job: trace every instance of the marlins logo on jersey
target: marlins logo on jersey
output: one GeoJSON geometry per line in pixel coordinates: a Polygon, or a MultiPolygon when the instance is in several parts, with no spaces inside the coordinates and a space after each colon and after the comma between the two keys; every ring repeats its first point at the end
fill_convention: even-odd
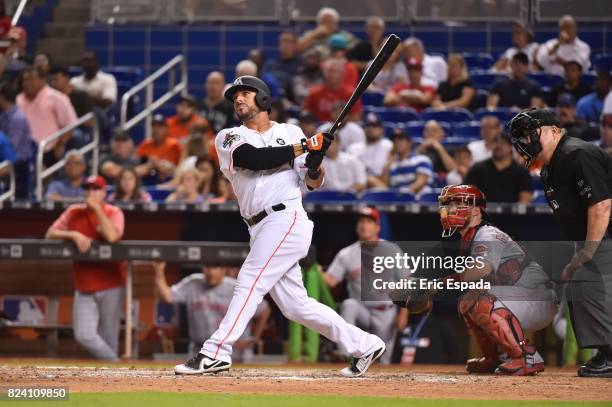
{"type": "Polygon", "coordinates": [[[223,148],[230,148],[234,141],[238,140],[240,137],[238,133],[232,132],[228,132],[225,137],[223,141],[223,148]]]}

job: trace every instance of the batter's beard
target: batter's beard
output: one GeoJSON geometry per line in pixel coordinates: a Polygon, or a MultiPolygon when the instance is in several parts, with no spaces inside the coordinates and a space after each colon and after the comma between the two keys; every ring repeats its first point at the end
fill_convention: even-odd
{"type": "Polygon", "coordinates": [[[255,106],[248,109],[247,113],[242,114],[237,111],[236,110],[236,114],[239,120],[244,123],[245,122],[252,120],[255,116],[261,112],[259,108],[255,106]]]}

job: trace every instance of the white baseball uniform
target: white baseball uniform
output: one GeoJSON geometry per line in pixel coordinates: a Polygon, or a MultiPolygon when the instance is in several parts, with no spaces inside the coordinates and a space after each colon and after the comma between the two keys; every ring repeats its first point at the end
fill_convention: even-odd
{"type": "Polygon", "coordinates": [[[215,141],[222,172],[230,180],[238,199],[241,215],[245,218],[250,218],[264,210],[269,214],[257,224],[249,227],[251,249],[237,277],[237,284],[227,312],[218,329],[203,345],[201,352],[210,358],[231,362],[232,346],[242,334],[263,298],[268,292],[286,317],[322,334],[339,345],[343,351],[355,357],[361,357],[383,347],[381,339],[347,323],[332,309],[308,297],[302,281],[302,276],[298,261],[307,254],[311,241],[313,226],[302,206],[300,187],[307,170],[305,166],[305,154],[290,162],[271,170],[253,171],[233,166],[232,153],[239,146],[247,142],[256,148],[285,146],[299,143],[304,137],[302,130],[294,125],[272,122],[272,127],[261,133],[243,126],[220,130],[215,141]],[[271,207],[281,203],[287,207],[283,210],[275,212],[271,207]]]}

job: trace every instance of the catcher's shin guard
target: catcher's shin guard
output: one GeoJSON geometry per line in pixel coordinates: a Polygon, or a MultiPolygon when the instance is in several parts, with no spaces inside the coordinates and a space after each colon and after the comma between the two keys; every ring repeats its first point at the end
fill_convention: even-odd
{"type": "MultiPolygon", "coordinates": [[[[521,325],[515,315],[506,308],[493,308],[496,299],[493,295],[486,293],[481,293],[473,300],[461,300],[458,309],[468,324],[472,324],[481,329],[488,338],[511,358],[497,367],[495,371],[502,374],[519,375],[530,375],[543,371],[543,363],[534,363],[535,348],[527,345],[521,325]]],[[[485,364],[473,362],[474,368],[480,367],[487,368],[492,359],[488,358],[485,352],[485,364]]],[[[486,352],[492,352],[492,349],[482,349],[486,352]]]]}

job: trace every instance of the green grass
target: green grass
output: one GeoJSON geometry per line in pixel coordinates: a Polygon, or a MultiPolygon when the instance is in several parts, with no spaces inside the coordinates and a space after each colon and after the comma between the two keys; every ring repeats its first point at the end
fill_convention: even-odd
{"type": "MultiPolygon", "coordinates": [[[[199,406],[240,407],[267,407],[271,406],[294,407],[410,407],[509,407],[520,406],[529,407],[544,406],[548,407],[559,406],[567,407],[574,406],[612,406],[611,402],[571,402],[547,401],[472,400],[418,399],[332,396],[291,396],[224,394],[141,392],[140,392],[129,393],[71,393],[69,401],[52,402],[48,401],[11,403],[15,406],[32,406],[49,407],[53,406],[68,407],[76,406],[91,407],[158,407],[199,406]]],[[[8,401],[0,404],[8,405],[8,401]]]]}

